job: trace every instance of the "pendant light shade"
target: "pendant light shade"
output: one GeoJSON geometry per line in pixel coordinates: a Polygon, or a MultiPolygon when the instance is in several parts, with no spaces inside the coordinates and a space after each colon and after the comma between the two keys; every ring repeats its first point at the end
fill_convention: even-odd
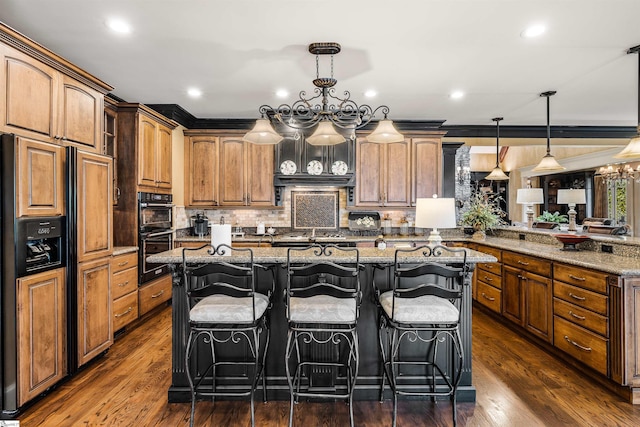
{"type": "Polygon", "coordinates": [[[551,155],[550,150],[550,102],[549,97],[555,95],[556,91],[550,91],[539,94],[547,98],[547,146],[546,155],[542,159],[538,165],[531,170],[538,172],[539,171],[547,172],[552,171],[558,171],[566,169],[566,168],[560,165],[555,158],[551,155]]]}
{"type": "Polygon", "coordinates": [[[485,177],[486,180],[498,181],[503,180],[508,180],[509,178],[499,166],[499,122],[504,119],[501,117],[498,117],[491,119],[496,122],[496,167],[492,170],[490,174],[485,177]]]}
{"type": "Polygon", "coordinates": [[[378,125],[372,133],[365,138],[370,142],[377,143],[387,143],[404,142],[404,136],[398,132],[394,125],[392,120],[388,119],[385,116],[385,119],[381,120],[378,125]]]}
{"type": "MultiPolygon", "coordinates": [[[[635,158],[640,157],[640,135],[639,135],[631,139],[627,146],[619,153],[613,156],[615,158],[624,159],[635,158]]],[[[640,55],[639,53],[638,58],[639,65],[638,66],[638,95],[637,99],[638,103],[638,133],[640,134],[640,55]]],[[[628,49],[627,54],[637,53],[636,54],[640,51],[640,45],[628,49]]]]}
{"type": "Polygon", "coordinates": [[[346,141],[346,139],[336,131],[331,122],[327,121],[321,121],[316,129],[313,134],[305,140],[311,145],[320,146],[325,146],[336,145],[342,143],[346,141]]]}
{"type": "Polygon", "coordinates": [[[269,120],[263,118],[257,120],[253,129],[243,136],[243,140],[250,143],[262,145],[274,145],[279,143],[283,138],[273,128],[269,120]]]}

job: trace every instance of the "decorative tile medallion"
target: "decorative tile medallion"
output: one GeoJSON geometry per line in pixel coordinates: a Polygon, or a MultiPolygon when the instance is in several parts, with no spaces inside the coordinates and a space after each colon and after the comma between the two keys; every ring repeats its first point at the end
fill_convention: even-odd
{"type": "Polygon", "coordinates": [[[339,191],[291,191],[292,205],[292,229],[297,230],[305,230],[314,228],[318,230],[337,230],[339,227],[338,207],[339,203],[339,191]]]}

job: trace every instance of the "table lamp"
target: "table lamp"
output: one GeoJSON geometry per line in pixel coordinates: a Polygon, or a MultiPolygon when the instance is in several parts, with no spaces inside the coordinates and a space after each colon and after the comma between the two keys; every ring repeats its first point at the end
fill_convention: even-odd
{"type": "Polygon", "coordinates": [[[456,223],[455,198],[437,198],[437,194],[431,198],[418,198],[416,201],[416,215],[415,226],[421,228],[431,228],[432,230],[428,238],[429,246],[436,246],[443,242],[438,230],[440,228],[454,228],[458,225],[456,223]]]}
{"type": "Polygon", "coordinates": [[[533,226],[533,204],[542,204],[544,200],[543,192],[543,188],[525,188],[517,190],[517,203],[526,205],[527,222],[527,226],[530,230],[533,226]]]}
{"type": "Polygon", "coordinates": [[[569,207],[568,216],[569,214],[569,222],[568,231],[577,231],[576,222],[576,209],[575,211],[576,204],[586,204],[586,193],[584,189],[559,189],[557,195],[557,204],[567,204],[569,207]]]}

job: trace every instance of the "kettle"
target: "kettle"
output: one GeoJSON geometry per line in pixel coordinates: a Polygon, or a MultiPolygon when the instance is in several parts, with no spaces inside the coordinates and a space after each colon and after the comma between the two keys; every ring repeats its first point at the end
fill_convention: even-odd
{"type": "Polygon", "coordinates": [[[193,234],[199,237],[203,237],[208,234],[208,218],[203,214],[197,214],[191,217],[191,223],[193,231],[193,234]]]}

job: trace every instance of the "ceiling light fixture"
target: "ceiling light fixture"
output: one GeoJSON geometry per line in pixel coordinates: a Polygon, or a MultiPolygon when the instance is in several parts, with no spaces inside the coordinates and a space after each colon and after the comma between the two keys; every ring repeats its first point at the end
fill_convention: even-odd
{"type": "Polygon", "coordinates": [[[289,96],[289,92],[285,89],[278,89],[276,92],[276,96],[279,98],[285,98],[289,96]]]}
{"type": "Polygon", "coordinates": [[[194,98],[198,98],[202,96],[202,92],[200,89],[196,88],[189,88],[187,91],[187,93],[190,97],[194,98]]]}
{"type": "Polygon", "coordinates": [[[106,23],[107,27],[113,31],[113,32],[121,34],[128,34],[131,32],[131,28],[129,24],[122,20],[118,19],[109,19],[106,23]]]}
{"type": "Polygon", "coordinates": [[[460,99],[464,97],[464,92],[462,91],[455,91],[451,93],[450,96],[451,99],[460,99]]]}
{"type": "Polygon", "coordinates": [[[546,30],[545,26],[540,24],[535,24],[525,29],[520,35],[524,38],[532,38],[537,37],[543,34],[546,30]]]}
{"type": "MultiPolygon", "coordinates": [[[[638,71],[638,123],[637,131],[639,136],[632,138],[626,147],[619,153],[612,157],[624,159],[640,157],[640,53],[638,56],[639,60],[638,71]]],[[[640,52],[640,45],[628,49],[627,54],[637,53],[640,52]]]]}
{"type": "Polygon", "coordinates": [[[550,102],[549,98],[557,93],[555,91],[548,91],[540,94],[541,97],[546,97],[547,103],[547,144],[546,155],[542,159],[538,165],[531,170],[538,172],[539,171],[557,171],[566,169],[565,167],[561,166],[550,152],[550,141],[551,137],[550,126],[550,102]]]}
{"type": "Polygon", "coordinates": [[[268,105],[263,105],[258,108],[262,118],[256,122],[256,126],[243,137],[245,141],[258,144],[276,144],[283,139],[273,127],[273,123],[278,123],[298,131],[302,131],[316,127],[315,131],[306,141],[313,145],[335,145],[343,142],[347,139],[336,131],[336,127],[350,131],[350,139],[355,141],[355,130],[363,128],[372,121],[376,113],[381,112],[384,116],[374,131],[365,138],[370,142],[385,143],[400,142],[404,141],[404,136],[397,131],[391,120],[387,119],[389,108],[385,105],[374,108],[366,104],[359,105],[350,98],[350,92],[344,91],[343,98],[336,96],[334,87],[337,81],[333,76],[333,56],[341,51],[340,44],[333,42],[310,43],[308,51],[316,56],[316,79],[313,80],[315,96],[307,97],[305,90],[299,93],[299,99],[290,105],[283,104],[275,108],[268,105]],[[331,77],[320,77],[319,68],[320,56],[331,55],[331,77]],[[267,131],[271,137],[259,137],[267,131]],[[264,128],[268,125],[269,129],[264,128]]]}
{"type": "Polygon", "coordinates": [[[487,175],[484,179],[497,181],[502,180],[509,180],[509,178],[500,167],[499,164],[499,124],[503,117],[497,117],[492,119],[492,120],[496,122],[496,165],[489,175],[487,175]]]}

